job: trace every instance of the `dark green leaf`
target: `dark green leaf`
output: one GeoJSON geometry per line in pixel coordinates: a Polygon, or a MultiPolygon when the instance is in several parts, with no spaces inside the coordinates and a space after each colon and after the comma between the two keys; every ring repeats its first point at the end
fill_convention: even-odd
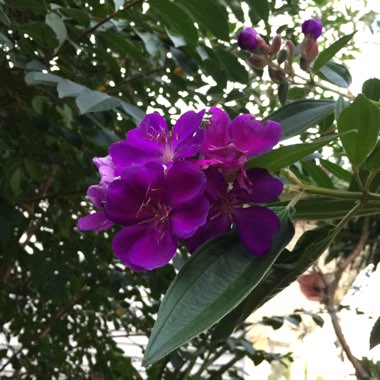
{"type": "Polygon", "coordinates": [[[182,51],[179,49],[172,47],[171,46],[170,51],[173,55],[173,57],[179,66],[183,68],[184,69],[186,73],[190,74],[190,75],[197,71],[198,68],[195,62],[182,51]]]}
{"type": "Polygon", "coordinates": [[[32,22],[25,24],[20,25],[16,28],[21,31],[20,32],[28,34],[37,44],[46,49],[51,50],[59,46],[59,42],[54,31],[46,23],[40,22],[32,22]]]}
{"type": "Polygon", "coordinates": [[[286,102],[287,97],[289,89],[289,84],[287,80],[285,81],[279,85],[278,90],[278,95],[281,105],[284,105],[286,102]]]}
{"type": "Polygon", "coordinates": [[[380,318],[378,318],[373,327],[370,336],[370,349],[371,349],[380,344],[380,318]]]}
{"type": "Polygon", "coordinates": [[[338,131],[342,133],[353,130],[358,130],[357,136],[356,134],[341,135],[341,140],[346,153],[352,164],[357,165],[364,161],[368,154],[372,151],[376,144],[380,128],[380,109],[363,95],[359,94],[353,103],[342,111],[338,119],[338,131]]]}
{"type": "Polygon", "coordinates": [[[319,327],[323,327],[324,323],[324,319],[322,317],[317,314],[313,314],[315,313],[311,314],[311,316],[313,320],[319,327]]]}
{"type": "Polygon", "coordinates": [[[247,166],[249,168],[256,167],[268,169],[270,171],[276,171],[289,166],[321,148],[338,137],[338,134],[333,136],[330,136],[319,139],[314,142],[297,144],[283,146],[253,158],[249,159],[247,166]]]}
{"type": "Polygon", "coordinates": [[[368,157],[366,160],[365,165],[368,169],[372,171],[376,171],[380,170],[380,142],[378,142],[376,146],[372,152],[368,157]]]}
{"type": "MultiPolygon", "coordinates": [[[[224,49],[217,49],[215,52],[218,58],[219,58],[220,64],[225,70],[231,80],[244,84],[247,84],[248,80],[248,73],[245,67],[240,63],[235,55],[231,53],[224,49]]],[[[213,66],[217,64],[216,62],[213,62],[213,66]]]]}
{"type": "Polygon", "coordinates": [[[314,180],[316,184],[322,187],[329,188],[335,188],[331,179],[325,172],[325,171],[318,166],[312,161],[304,161],[303,163],[302,161],[302,166],[307,172],[310,177],[314,180]]]}
{"type": "Polygon", "coordinates": [[[234,234],[228,234],[209,241],[195,252],[182,268],[168,290],[162,303],[145,354],[144,365],[152,364],[214,324],[227,313],[233,309],[254,287],[258,285],[279,254],[291,239],[294,234],[294,228],[288,217],[288,211],[284,210],[279,214],[281,222],[281,229],[274,240],[272,250],[267,256],[260,258],[255,258],[246,251],[234,234]],[[213,289],[209,292],[205,292],[204,289],[213,289]]]}
{"type": "Polygon", "coordinates": [[[312,70],[316,73],[331,59],[343,48],[347,45],[347,43],[351,40],[355,33],[354,31],[354,33],[347,35],[346,35],[342,37],[320,53],[314,63],[312,70]]]}
{"type": "Polygon", "coordinates": [[[334,101],[320,100],[306,99],[304,100],[298,100],[287,104],[268,116],[263,120],[273,120],[279,122],[282,127],[282,140],[289,138],[300,134],[316,124],[333,112],[334,106],[334,101]]]}
{"type": "Polygon", "coordinates": [[[367,96],[368,98],[373,100],[378,101],[380,100],[380,80],[376,78],[372,78],[364,82],[362,89],[363,94],[367,96]]]}
{"type": "Polygon", "coordinates": [[[229,36],[229,32],[228,15],[227,11],[225,7],[221,6],[219,2],[215,0],[186,0],[181,2],[180,1],[180,5],[187,9],[191,16],[193,16],[193,20],[198,23],[201,27],[210,32],[216,37],[223,40],[228,40],[229,36]]]}
{"type": "Polygon", "coordinates": [[[8,27],[11,26],[11,22],[7,15],[6,14],[3,10],[4,9],[0,8],[0,22],[1,22],[6,26],[8,27]]]}
{"type": "Polygon", "coordinates": [[[285,250],[278,258],[267,274],[263,281],[255,288],[241,304],[219,322],[214,331],[212,337],[214,341],[218,341],[225,340],[233,331],[236,326],[240,324],[256,310],[284,289],[295,280],[301,274],[323,253],[329,240],[333,227],[331,226],[324,226],[324,227],[305,232],[298,241],[292,252],[285,250]]]}
{"type": "Polygon", "coordinates": [[[340,95],[335,104],[334,113],[335,120],[338,120],[340,114],[350,103],[341,96],[340,95]]]}
{"type": "Polygon", "coordinates": [[[282,327],[284,322],[284,318],[282,317],[273,317],[267,318],[269,317],[264,317],[261,323],[264,325],[270,326],[275,330],[276,330],[282,327]]]}
{"type": "Polygon", "coordinates": [[[339,165],[330,161],[324,160],[325,159],[320,159],[321,165],[324,167],[334,175],[339,178],[349,183],[351,182],[352,178],[352,174],[350,171],[346,170],[339,165]]]}
{"type": "Polygon", "coordinates": [[[193,21],[189,18],[188,14],[174,3],[167,0],[150,0],[150,11],[155,14],[160,21],[169,29],[177,33],[185,38],[189,42],[193,45],[198,45],[198,33],[193,21]]]}
{"type": "Polygon", "coordinates": [[[59,44],[59,46],[63,44],[65,41],[67,37],[67,32],[66,27],[61,17],[54,13],[48,13],[46,16],[45,21],[48,26],[53,30],[58,40],[59,44]]]}
{"type": "Polygon", "coordinates": [[[88,27],[90,23],[90,18],[88,13],[82,10],[74,8],[60,8],[60,11],[66,15],[72,18],[79,24],[85,27],[88,27]]]}
{"type": "Polygon", "coordinates": [[[36,72],[31,72],[26,74],[25,79],[26,84],[30,85],[47,84],[58,84],[62,79],[62,78],[56,75],[48,73],[36,72]]]}
{"type": "Polygon", "coordinates": [[[250,2],[251,8],[252,6],[252,11],[257,13],[259,17],[265,20],[268,20],[269,14],[269,5],[268,0],[253,0],[250,2]]]}
{"type": "Polygon", "coordinates": [[[317,75],[323,79],[331,83],[340,87],[347,88],[349,87],[352,81],[352,78],[350,73],[346,66],[330,61],[320,68],[317,75]]]}

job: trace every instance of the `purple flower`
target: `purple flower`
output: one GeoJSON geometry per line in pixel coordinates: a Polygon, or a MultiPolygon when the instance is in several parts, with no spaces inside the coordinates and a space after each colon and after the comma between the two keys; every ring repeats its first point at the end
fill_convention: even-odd
{"type": "Polygon", "coordinates": [[[276,214],[270,210],[257,204],[269,202],[278,197],[282,191],[283,185],[281,181],[271,176],[267,170],[258,168],[247,170],[247,176],[250,182],[250,190],[241,187],[236,180],[231,188],[225,181],[221,173],[215,168],[210,168],[206,170],[207,180],[207,187],[206,192],[210,202],[210,210],[206,224],[199,228],[191,238],[186,241],[190,252],[195,251],[198,247],[209,239],[225,233],[230,230],[232,225],[236,226],[237,232],[243,245],[247,248],[249,252],[256,256],[262,256],[266,254],[271,250],[273,238],[279,230],[280,226],[280,221],[276,214]],[[245,207],[248,203],[251,207],[245,207]]]}
{"type": "Polygon", "coordinates": [[[112,243],[115,254],[123,263],[136,271],[151,270],[167,264],[175,254],[177,247],[177,241],[190,238],[198,228],[206,222],[210,202],[203,195],[206,184],[205,175],[192,163],[185,161],[173,163],[166,173],[162,164],[153,162],[142,165],[129,167],[121,173],[121,178],[113,181],[110,185],[107,194],[105,208],[106,216],[115,223],[125,226],[123,230],[116,234],[112,243]]]}
{"type": "Polygon", "coordinates": [[[258,34],[256,30],[254,28],[250,27],[244,27],[242,31],[237,35],[238,44],[240,48],[244,50],[253,51],[256,49],[257,45],[257,38],[258,34]]]}
{"type": "Polygon", "coordinates": [[[216,107],[211,107],[210,112],[212,115],[210,122],[206,127],[204,143],[201,152],[205,159],[200,161],[201,165],[206,166],[213,164],[223,168],[241,168],[245,163],[249,157],[258,156],[272,149],[278,143],[281,136],[281,127],[279,123],[269,120],[264,124],[249,114],[243,114],[236,117],[232,122],[227,114],[222,110],[216,107]]]}
{"type": "Polygon", "coordinates": [[[80,230],[88,230],[101,231],[107,229],[114,224],[105,216],[104,209],[104,205],[106,198],[106,193],[110,183],[112,182],[115,176],[114,173],[114,166],[110,155],[102,158],[94,157],[92,162],[95,164],[99,171],[101,179],[99,185],[95,185],[88,187],[87,196],[98,210],[96,212],[79,219],[77,224],[80,230]]]}
{"type": "Polygon", "coordinates": [[[166,164],[170,164],[176,160],[190,158],[198,154],[203,142],[204,130],[200,128],[205,111],[201,111],[197,113],[193,111],[188,111],[181,116],[176,123],[170,132],[165,119],[157,113],[147,114],[137,128],[129,131],[126,136],[126,141],[117,142],[112,144],[109,151],[115,166],[116,175],[120,175],[123,170],[134,164],[144,164],[150,162],[154,162],[166,164]]]}
{"type": "Polygon", "coordinates": [[[317,18],[313,18],[315,19],[310,19],[303,22],[302,27],[302,32],[307,38],[307,36],[311,36],[312,38],[316,39],[321,36],[323,27],[321,20],[317,18]]]}

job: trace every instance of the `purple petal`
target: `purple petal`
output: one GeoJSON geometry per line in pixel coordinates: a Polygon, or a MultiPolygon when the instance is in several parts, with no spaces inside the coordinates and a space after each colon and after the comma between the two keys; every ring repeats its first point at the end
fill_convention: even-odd
{"type": "Polygon", "coordinates": [[[209,167],[205,172],[206,177],[207,181],[206,189],[206,193],[212,197],[210,198],[220,198],[227,194],[228,183],[224,180],[223,176],[219,170],[214,167],[209,167]]]}
{"type": "Polygon", "coordinates": [[[210,239],[228,232],[231,228],[231,221],[227,214],[221,214],[215,218],[210,220],[204,225],[197,229],[195,233],[191,238],[186,241],[186,244],[190,253],[193,253],[197,248],[210,239]]]}
{"type": "Polygon", "coordinates": [[[100,231],[105,230],[111,227],[113,224],[105,215],[104,211],[102,210],[101,210],[81,218],[78,220],[77,224],[80,230],[89,230],[100,231]]]}
{"type": "Polygon", "coordinates": [[[283,189],[283,184],[281,180],[270,175],[266,169],[256,168],[245,171],[249,181],[249,186],[246,198],[247,201],[251,201],[259,203],[263,203],[270,202],[277,198],[281,193],[283,189]]]}
{"type": "Polygon", "coordinates": [[[164,173],[162,165],[155,163],[149,163],[149,164],[127,168],[122,174],[122,179],[114,180],[109,187],[106,196],[105,212],[108,218],[114,222],[119,224],[126,225],[133,224],[143,220],[153,218],[153,211],[148,207],[144,207],[144,205],[155,203],[160,196],[162,190],[164,178],[164,173]]]}
{"type": "Polygon", "coordinates": [[[197,166],[188,161],[180,161],[174,163],[172,167],[168,170],[165,185],[165,194],[167,202],[174,208],[181,207],[187,203],[191,202],[203,194],[206,184],[206,179],[204,175],[197,166]]]}
{"type": "Polygon", "coordinates": [[[138,128],[143,138],[149,140],[153,137],[155,140],[154,136],[165,134],[166,135],[168,131],[168,127],[166,121],[160,114],[156,113],[152,113],[146,115],[140,123],[138,128]]]}
{"type": "Polygon", "coordinates": [[[126,265],[137,271],[150,270],[163,266],[169,262],[175,254],[177,246],[175,241],[172,236],[168,227],[157,229],[154,223],[145,223],[126,227],[121,231],[115,235],[112,244],[115,255],[126,265]]]}
{"type": "Polygon", "coordinates": [[[107,187],[105,184],[101,184],[97,185],[93,185],[88,188],[87,192],[87,196],[91,201],[96,208],[100,208],[104,206],[103,205],[106,199],[106,195],[107,187]]]}
{"type": "Polygon", "coordinates": [[[110,155],[103,157],[94,157],[92,161],[95,164],[99,171],[101,178],[101,183],[111,183],[115,175],[114,174],[114,165],[112,161],[112,159],[110,155]]]}
{"type": "MultiPolygon", "coordinates": [[[[132,165],[142,164],[150,162],[162,162],[162,154],[163,146],[157,143],[134,137],[133,142],[125,141],[117,142],[111,145],[109,151],[115,166],[115,176],[120,175],[121,172],[132,165]]],[[[138,131],[133,130],[133,135],[138,134],[138,131]]]]}
{"type": "Polygon", "coordinates": [[[181,141],[175,148],[174,160],[193,157],[199,153],[203,144],[204,140],[205,132],[203,129],[199,129],[194,136],[190,137],[185,140],[181,141]]]}
{"type": "Polygon", "coordinates": [[[279,123],[272,121],[267,121],[264,126],[260,121],[254,119],[252,115],[244,114],[236,117],[231,123],[230,132],[232,140],[238,149],[244,152],[249,156],[257,156],[270,150],[279,142],[281,135],[281,127],[279,123]]]}
{"type": "Polygon", "coordinates": [[[272,211],[266,208],[257,206],[246,208],[235,208],[233,214],[237,229],[238,234],[242,243],[248,250],[251,253],[255,256],[263,256],[270,252],[272,246],[272,242],[274,237],[280,229],[280,221],[276,214],[272,211]]]}
{"type": "Polygon", "coordinates": [[[189,111],[180,116],[173,128],[173,145],[174,147],[179,143],[189,138],[193,137],[194,133],[200,128],[205,113],[205,109],[197,113],[194,111],[189,111]]]}
{"type": "Polygon", "coordinates": [[[179,239],[186,239],[193,235],[196,230],[201,226],[205,224],[207,217],[209,209],[209,203],[207,199],[203,197],[183,207],[173,210],[171,217],[172,231],[175,237],[179,239]]]}
{"type": "Polygon", "coordinates": [[[216,107],[211,107],[209,111],[212,115],[210,122],[206,127],[206,131],[204,143],[204,153],[207,154],[208,149],[215,147],[223,147],[229,144],[230,141],[228,133],[229,126],[231,121],[227,113],[220,109],[216,107]]]}

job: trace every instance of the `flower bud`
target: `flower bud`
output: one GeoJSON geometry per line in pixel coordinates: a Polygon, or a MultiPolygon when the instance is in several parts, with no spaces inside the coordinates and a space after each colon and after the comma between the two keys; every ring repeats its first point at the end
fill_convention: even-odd
{"type": "Polygon", "coordinates": [[[323,274],[319,273],[311,273],[309,274],[305,274],[298,278],[298,284],[299,282],[301,292],[306,296],[306,298],[312,301],[320,301],[323,297],[323,293],[326,289],[326,286],[323,274]]]}
{"type": "Polygon", "coordinates": [[[257,46],[255,50],[256,53],[265,55],[269,54],[270,50],[270,48],[269,46],[263,38],[259,35],[257,35],[257,46]]]}
{"type": "Polygon", "coordinates": [[[288,59],[291,63],[295,54],[295,46],[293,42],[289,40],[289,41],[286,42],[285,47],[286,48],[287,48],[289,52],[289,56],[288,59]]]}
{"type": "Polygon", "coordinates": [[[276,55],[279,50],[280,49],[282,40],[280,35],[276,35],[273,39],[271,44],[270,46],[269,53],[272,55],[276,55]]]}
{"type": "Polygon", "coordinates": [[[270,78],[276,83],[280,84],[284,82],[285,80],[285,74],[283,70],[281,69],[277,69],[270,67],[268,67],[268,70],[270,78]]]}
{"type": "Polygon", "coordinates": [[[314,38],[315,39],[316,39],[321,36],[323,27],[322,23],[320,19],[314,18],[315,19],[310,19],[303,22],[302,27],[302,33],[307,37],[309,36],[314,38]]]}
{"type": "Polygon", "coordinates": [[[310,63],[315,59],[318,54],[318,46],[317,42],[314,37],[308,36],[307,35],[303,41],[302,40],[301,47],[301,54],[300,65],[302,70],[307,71],[309,70],[310,63]]]}
{"type": "Polygon", "coordinates": [[[289,49],[285,48],[281,49],[278,54],[277,59],[278,64],[280,64],[284,62],[288,59],[289,55],[289,49]]]}
{"type": "Polygon", "coordinates": [[[256,49],[257,45],[257,38],[258,34],[256,30],[254,28],[250,27],[244,27],[242,31],[237,35],[237,39],[239,47],[244,50],[250,51],[254,51],[256,49]]]}
{"type": "Polygon", "coordinates": [[[268,65],[268,61],[267,58],[261,55],[256,54],[252,54],[252,55],[249,60],[254,67],[258,69],[262,69],[268,65]]]}

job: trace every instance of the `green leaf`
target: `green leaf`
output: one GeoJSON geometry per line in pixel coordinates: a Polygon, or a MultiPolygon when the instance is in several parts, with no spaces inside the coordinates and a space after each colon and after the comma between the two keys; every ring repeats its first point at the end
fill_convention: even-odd
{"type": "Polygon", "coordinates": [[[335,120],[338,120],[340,114],[350,103],[347,101],[341,96],[340,95],[335,104],[334,113],[335,120]]]}
{"type": "Polygon", "coordinates": [[[82,91],[76,99],[75,102],[78,107],[81,114],[84,114],[90,112],[97,112],[110,110],[115,108],[119,106],[121,101],[115,97],[111,97],[104,93],[97,91],[93,91],[86,88],[86,89],[82,91]]]}
{"type": "Polygon", "coordinates": [[[367,96],[368,98],[373,100],[378,101],[380,100],[380,80],[376,78],[372,78],[364,82],[362,89],[363,94],[367,96]]]}
{"type": "Polygon", "coordinates": [[[344,169],[339,165],[330,161],[325,160],[320,158],[320,162],[323,167],[324,167],[331,173],[337,177],[349,183],[351,182],[352,178],[352,173],[349,171],[344,169]]]}
{"type": "Polygon", "coordinates": [[[198,24],[204,29],[212,33],[216,37],[223,40],[228,40],[229,36],[229,30],[228,15],[227,11],[225,7],[221,6],[219,2],[215,0],[184,0],[180,2],[179,1],[179,5],[184,7],[198,24]]]}
{"type": "Polygon", "coordinates": [[[350,73],[346,66],[330,61],[325,64],[317,73],[318,76],[327,81],[331,83],[340,87],[347,88],[349,87],[352,81],[352,78],[350,73]]]}
{"type": "Polygon", "coordinates": [[[293,282],[301,274],[323,253],[329,240],[333,227],[327,224],[326,226],[305,232],[298,241],[292,252],[285,250],[278,258],[268,272],[264,279],[248,296],[242,303],[220,321],[213,332],[212,337],[212,341],[222,341],[229,337],[237,325],[241,324],[255,311],[293,282]]]}
{"type": "Polygon", "coordinates": [[[313,72],[317,73],[320,69],[323,66],[331,59],[343,48],[347,45],[347,44],[352,38],[356,32],[353,33],[348,35],[346,35],[342,37],[320,53],[314,63],[312,68],[313,72]]]}
{"type": "Polygon", "coordinates": [[[286,80],[278,86],[278,95],[281,105],[285,105],[287,99],[289,88],[289,84],[287,80],[286,80]]]}
{"type": "Polygon", "coordinates": [[[56,75],[48,73],[36,72],[30,72],[26,74],[25,79],[26,84],[30,85],[49,84],[58,84],[62,79],[62,78],[56,75]]]}
{"type": "Polygon", "coordinates": [[[263,120],[273,120],[279,122],[282,127],[282,140],[298,135],[318,123],[333,112],[334,106],[334,102],[325,100],[304,99],[291,102],[278,109],[263,120]]]}
{"type": "Polygon", "coordinates": [[[196,251],[184,265],[170,286],[160,307],[156,323],[153,328],[145,354],[144,365],[150,365],[210,327],[231,310],[254,288],[258,285],[279,254],[291,239],[294,234],[294,228],[285,209],[278,213],[281,221],[281,228],[274,240],[271,252],[265,257],[257,258],[250,255],[238,240],[236,235],[231,233],[209,241],[196,251]]]}
{"type": "Polygon", "coordinates": [[[59,42],[56,37],[56,35],[52,28],[45,23],[41,22],[33,22],[25,24],[19,25],[17,28],[20,32],[28,34],[35,42],[37,44],[46,49],[51,50],[59,46],[59,42]]]}
{"type": "Polygon", "coordinates": [[[371,349],[380,344],[380,318],[378,318],[373,327],[370,336],[370,349],[371,349]]]}
{"type": "Polygon", "coordinates": [[[325,188],[334,188],[333,182],[332,182],[331,178],[327,175],[323,169],[316,165],[314,161],[306,161],[302,162],[302,167],[306,170],[308,174],[315,182],[318,185],[325,188]]]}
{"type": "Polygon", "coordinates": [[[249,168],[256,167],[261,168],[265,168],[270,171],[276,171],[289,166],[319,149],[338,137],[338,134],[333,136],[330,136],[319,139],[314,142],[289,145],[280,147],[256,157],[250,158],[246,166],[249,168]]]}
{"type": "MultiPolygon", "coordinates": [[[[248,73],[246,69],[239,61],[235,55],[231,53],[224,49],[216,49],[215,53],[219,59],[221,65],[225,70],[230,80],[244,84],[247,84],[249,78],[248,73]]],[[[218,64],[215,62],[213,62],[213,65],[218,64]]]]}
{"type": "Polygon", "coordinates": [[[78,24],[82,26],[87,27],[90,25],[90,18],[88,13],[82,10],[74,8],[60,8],[61,12],[75,20],[78,24]]]}
{"type": "MultiPolygon", "coordinates": [[[[357,201],[355,200],[333,198],[321,196],[312,196],[308,198],[300,200],[295,207],[296,211],[294,215],[294,219],[299,220],[329,220],[342,218],[354,207],[357,201]]],[[[369,201],[355,214],[359,216],[370,215],[375,215],[380,213],[380,201],[369,201]]],[[[276,205],[284,205],[280,203],[276,205]]]]}
{"type": "Polygon", "coordinates": [[[87,88],[86,87],[66,79],[62,79],[58,84],[57,86],[57,90],[59,98],[72,97],[77,96],[83,91],[87,88]]]}
{"type": "Polygon", "coordinates": [[[378,142],[376,146],[372,152],[368,157],[366,160],[365,165],[368,169],[372,171],[376,171],[380,170],[380,142],[378,142]]]}
{"type": "Polygon", "coordinates": [[[4,9],[0,8],[0,22],[2,22],[5,26],[9,27],[11,26],[11,22],[7,15],[3,10],[4,9]]]}
{"type": "Polygon", "coordinates": [[[269,14],[269,5],[268,0],[252,0],[250,3],[251,7],[253,8],[252,11],[257,13],[260,18],[266,20],[268,20],[269,14]]]}
{"type": "Polygon", "coordinates": [[[198,32],[193,22],[185,11],[174,3],[167,0],[150,0],[150,11],[155,14],[160,21],[169,29],[177,33],[185,38],[189,42],[193,45],[198,45],[198,32]]]}
{"type": "Polygon", "coordinates": [[[48,26],[53,30],[58,40],[60,46],[64,43],[67,37],[67,32],[66,27],[61,17],[54,13],[48,13],[46,16],[45,21],[48,26]]]}
{"type": "Polygon", "coordinates": [[[372,151],[376,144],[380,128],[380,109],[363,95],[359,94],[355,101],[341,112],[337,123],[339,132],[342,133],[356,129],[359,132],[356,134],[348,134],[340,136],[344,148],[349,159],[353,165],[358,165],[364,161],[368,154],[372,151]]]}

